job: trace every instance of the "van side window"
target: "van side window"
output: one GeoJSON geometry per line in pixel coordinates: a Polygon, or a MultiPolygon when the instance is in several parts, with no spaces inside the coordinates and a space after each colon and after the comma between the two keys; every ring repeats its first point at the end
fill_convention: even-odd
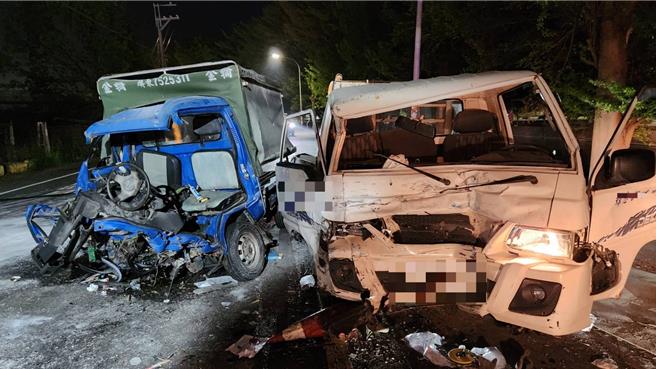
{"type": "Polygon", "coordinates": [[[539,148],[549,153],[553,158],[563,162],[569,162],[569,152],[562,136],[556,125],[553,115],[536,86],[530,81],[501,94],[511,126],[514,146],[522,146],[539,148]]]}

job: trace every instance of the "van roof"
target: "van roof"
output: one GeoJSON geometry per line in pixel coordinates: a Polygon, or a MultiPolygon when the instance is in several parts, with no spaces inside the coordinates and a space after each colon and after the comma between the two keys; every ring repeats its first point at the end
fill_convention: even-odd
{"type": "Polygon", "coordinates": [[[407,107],[416,104],[423,104],[460,95],[472,93],[518,83],[535,78],[537,74],[531,71],[493,71],[474,74],[463,74],[400,82],[372,83],[349,87],[334,89],[329,97],[328,103],[334,116],[345,119],[354,118],[407,107]]]}

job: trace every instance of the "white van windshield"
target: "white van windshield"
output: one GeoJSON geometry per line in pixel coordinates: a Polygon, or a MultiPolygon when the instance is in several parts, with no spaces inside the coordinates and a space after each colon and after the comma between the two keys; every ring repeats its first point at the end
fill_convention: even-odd
{"type": "Polygon", "coordinates": [[[338,170],[389,168],[400,162],[413,166],[427,166],[461,164],[527,165],[566,167],[570,166],[570,153],[549,109],[536,88],[530,82],[499,93],[499,106],[490,108],[492,104],[481,104],[471,108],[458,99],[449,99],[347,120],[345,124],[345,137],[339,157],[338,170]],[[501,103],[507,115],[510,128],[502,118],[501,103]]]}

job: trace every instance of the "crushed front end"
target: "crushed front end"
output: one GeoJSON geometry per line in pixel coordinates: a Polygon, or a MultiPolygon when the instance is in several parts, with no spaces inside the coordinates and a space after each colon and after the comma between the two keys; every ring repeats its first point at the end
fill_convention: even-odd
{"type": "Polygon", "coordinates": [[[317,271],[320,286],[335,296],[349,300],[368,300],[376,310],[399,304],[477,304],[480,315],[491,314],[498,320],[522,326],[553,335],[567,334],[580,330],[589,324],[588,315],[592,300],[590,296],[590,275],[592,260],[589,249],[576,244],[575,235],[568,232],[548,231],[524,232],[524,238],[529,237],[529,242],[565,242],[571,239],[571,243],[563,246],[564,254],[540,254],[539,247],[520,249],[510,241],[524,228],[512,223],[498,222],[476,214],[396,215],[367,222],[332,225],[332,235],[323,242],[318,256],[317,271]]]}

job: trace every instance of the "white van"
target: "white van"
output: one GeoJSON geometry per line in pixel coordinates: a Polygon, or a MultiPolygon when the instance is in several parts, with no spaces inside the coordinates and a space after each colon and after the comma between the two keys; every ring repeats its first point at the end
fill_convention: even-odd
{"type": "MultiPolygon", "coordinates": [[[[537,73],[526,71],[468,74],[407,82],[377,83],[353,83],[331,90],[319,133],[306,139],[304,153],[284,141],[277,169],[279,209],[287,229],[302,236],[314,252],[318,286],[341,299],[369,301],[376,311],[390,304],[478,303],[480,315],[490,314],[498,320],[553,335],[571,334],[587,326],[593,301],[620,295],[639,249],[656,239],[656,156],[652,150],[618,147],[632,131],[632,111],[654,90],[645,90],[631,105],[598,162],[592,163],[589,176],[584,172],[579,145],[551,90],[537,73]]],[[[288,116],[292,118],[313,112],[306,111],[288,116]]]]}

